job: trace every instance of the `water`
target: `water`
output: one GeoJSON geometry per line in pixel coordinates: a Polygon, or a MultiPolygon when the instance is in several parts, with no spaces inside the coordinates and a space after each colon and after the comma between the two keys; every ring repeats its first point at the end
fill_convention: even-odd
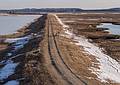
{"type": "Polygon", "coordinates": [[[15,33],[16,31],[24,26],[25,26],[29,23],[33,21],[35,21],[33,20],[37,18],[41,16],[39,15],[10,15],[8,16],[0,16],[0,35],[3,35],[15,33]]]}
{"type": "Polygon", "coordinates": [[[120,35],[120,25],[115,25],[111,23],[103,23],[100,25],[96,27],[109,28],[110,35],[111,34],[113,34],[120,35]]]}

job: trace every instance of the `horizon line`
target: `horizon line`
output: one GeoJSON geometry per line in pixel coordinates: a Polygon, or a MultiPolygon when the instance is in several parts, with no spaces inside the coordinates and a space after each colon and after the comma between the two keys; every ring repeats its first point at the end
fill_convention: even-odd
{"type": "Polygon", "coordinates": [[[24,8],[20,7],[22,8],[0,8],[0,10],[8,10],[21,9],[40,9],[53,8],[57,8],[55,9],[60,8],[76,8],[84,10],[96,10],[107,9],[120,8],[120,7],[111,7],[107,8],[109,7],[103,8],[87,8],[75,7],[22,7],[24,8]]]}

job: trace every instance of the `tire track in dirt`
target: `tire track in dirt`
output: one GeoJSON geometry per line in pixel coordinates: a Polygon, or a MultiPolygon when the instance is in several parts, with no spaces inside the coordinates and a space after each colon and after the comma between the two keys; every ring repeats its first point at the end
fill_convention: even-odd
{"type": "Polygon", "coordinates": [[[58,47],[54,33],[52,23],[53,25],[52,21],[53,22],[55,23],[54,19],[56,18],[50,15],[48,15],[48,47],[49,53],[51,60],[52,64],[63,78],[65,80],[71,85],[87,85],[87,83],[81,79],[78,75],[76,75],[66,63],[63,58],[58,47]],[[57,53],[52,53],[52,52],[56,52],[57,53]],[[55,58],[58,57],[60,58],[55,58]],[[55,50],[57,51],[54,51],[55,50]],[[57,55],[54,55],[55,54],[57,55]],[[57,60],[58,59],[60,60],[57,60]],[[64,68],[61,68],[62,67],[64,68]]]}
{"type": "MultiPolygon", "coordinates": [[[[50,29],[49,31],[50,22],[48,18],[48,49],[51,61],[52,64],[57,71],[60,75],[63,75],[61,71],[60,71],[58,66],[57,65],[55,60],[51,52],[51,49],[53,49],[52,42],[51,44],[52,40],[49,38],[53,37],[50,35],[50,29]]],[[[66,78],[62,76],[64,80],[66,80],[68,84],[72,85],[72,83],[66,79],[66,78]]]]}

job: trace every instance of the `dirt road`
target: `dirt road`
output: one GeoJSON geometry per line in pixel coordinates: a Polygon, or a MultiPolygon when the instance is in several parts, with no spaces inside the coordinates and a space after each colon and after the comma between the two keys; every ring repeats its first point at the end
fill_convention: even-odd
{"type": "Polygon", "coordinates": [[[56,34],[55,36],[54,30],[56,29],[54,25],[55,24],[57,23],[54,23],[58,21],[56,20],[55,16],[51,15],[48,15],[48,49],[51,60],[51,62],[54,67],[65,81],[70,85],[87,85],[87,83],[83,80],[76,74],[72,71],[72,69],[68,66],[64,60],[64,58],[63,58],[59,49],[57,45],[56,38],[56,34]]]}

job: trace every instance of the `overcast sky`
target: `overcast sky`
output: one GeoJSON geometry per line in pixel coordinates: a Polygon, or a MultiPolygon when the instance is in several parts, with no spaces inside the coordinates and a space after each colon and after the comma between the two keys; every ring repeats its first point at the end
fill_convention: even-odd
{"type": "Polygon", "coordinates": [[[49,8],[48,7],[52,8],[57,7],[77,7],[86,9],[99,8],[109,8],[116,7],[120,7],[120,0],[0,0],[0,9],[4,9],[15,8],[47,8],[45,7],[49,8]]]}

